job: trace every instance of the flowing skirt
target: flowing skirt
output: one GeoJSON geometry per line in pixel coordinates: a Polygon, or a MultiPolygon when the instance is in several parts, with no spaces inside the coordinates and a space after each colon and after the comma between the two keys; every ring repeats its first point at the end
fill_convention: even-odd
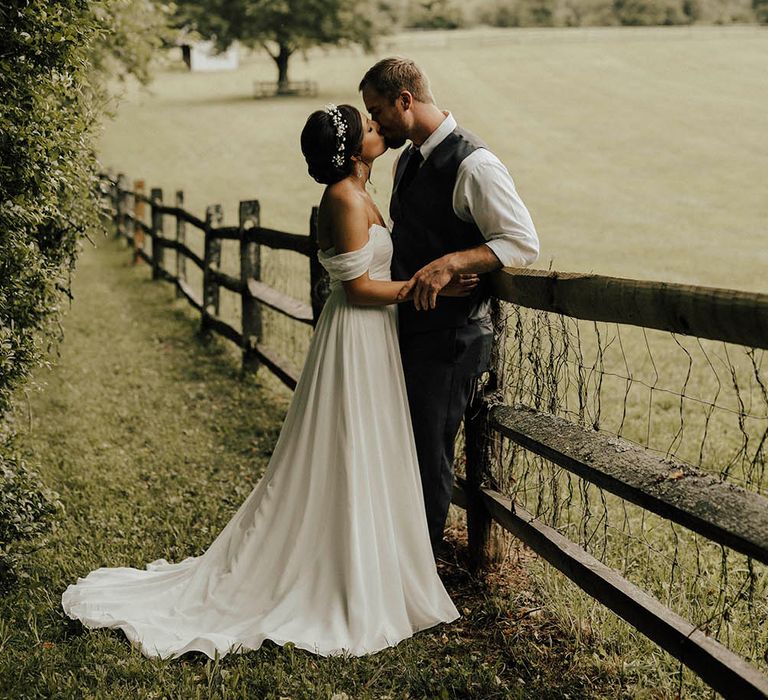
{"type": "Polygon", "coordinates": [[[399,353],[394,307],[358,307],[347,304],[342,288],[332,291],[314,333],[305,365],[271,460],[262,478],[209,548],[201,555],[172,564],[161,558],[143,568],[99,568],[66,589],[61,602],[67,615],[89,627],[119,628],[146,656],[177,657],[189,651],[201,651],[210,657],[259,648],[266,638],[280,645],[288,643],[324,656],[335,654],[365,655],[393,645],[423,629],[459,617],[437,573],[428,536],[422,492],[399,353]]]}

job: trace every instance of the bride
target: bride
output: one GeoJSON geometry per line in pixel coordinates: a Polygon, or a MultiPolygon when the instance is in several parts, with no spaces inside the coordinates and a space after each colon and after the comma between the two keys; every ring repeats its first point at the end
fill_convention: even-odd
{"type": "MultiPolygon", "coordinates": [[[[205,553],[172,564],[161,558],[143,568],[98,568],[68,587],[61,598],[65,613],[88,627],[119,628],[147,656],[166,658],[197,650],[211,656],[256,649],[267,639],[281,645],[288,643],[321,655],[341,654],[366,655],[394,645],[418,631],[459,617],[438,576],[429,538],[398,345],[394,303],[404,283],[390,281],[391,240],[366,186],[373,161],[387,149],[376,125],[353,107],[330,105],[310,116],[300,138],[310,175],[326,186],[318,213],[319,260],[329,273],[332,289],[314,333],[305,364],[273,454],[263,477],[205,553]]],[[[473,276],[453,281],[445,293],[465,296],[477,282],[473,276]]]]}

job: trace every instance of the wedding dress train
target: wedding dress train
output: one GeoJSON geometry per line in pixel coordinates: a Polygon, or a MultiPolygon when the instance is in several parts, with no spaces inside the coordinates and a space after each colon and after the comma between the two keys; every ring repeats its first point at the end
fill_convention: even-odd
{"type": "Polygon", "coordinates": [[[341,282],[368,272],[372,279],[388,279],[392,249],[388,229],[374,224],[365,247],[343,255],[318,254],[330,276],[332,290],[315,330],[302,374],[271,459],[263,477],[205,553],[173,564],[161,558],[143,568],[99,568],[66,589],[61,602],[67,615],[89,627],[119,628],[146,656],[177,657],[189,651],[201,651],[210,657],[259,648],[266,638],[280,645],[288,642],[321,655],[371,653],[393,645],[423,629],[459,617],[437,573],[429,541],[422,492],[398,347],[395,307],[358,307],[348,303],[341,282]]]}

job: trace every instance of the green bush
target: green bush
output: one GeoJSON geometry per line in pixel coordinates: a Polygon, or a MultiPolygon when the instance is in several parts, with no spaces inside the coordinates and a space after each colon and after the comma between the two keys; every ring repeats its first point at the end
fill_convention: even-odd
{"type": "Polygon", "coordinates": [[[495,2],[487,2],[478,9],[478,20],[482,23],[497,27],[515,27],[520,26],[519,2],[505,2],[496,0],[495,2]]]}
{"type": "Polygon", "coordinates": [[[57,495],[43,485],[38,474],[28,466],[16,448],[13,434],[9,433],[0,440],[0,591],[5,590],[15,581],[21,568],[18,564],[30,550],[44,545],[46,541],[40,541],[40,536],[49,531],[53,525],[55,517],[62,507],[57,495]]]}
{"type": "Polygon", "coordinates": [[[132,73],[145,80],[152,48],[157,42],[155,29],[161,26],[159,13],[147,0],[114,0],[98,3],[70,0],[53,3],[36,0],[13,0],[0,6],[0,30],[4,39],[0,60],[0,190],[0,416],[9,408],[12,392],[46,356],[59,337],[58,317],[62,301],[69,294],[69,280],[82,236],[97,225],[98,202],[94,196],[94,174],[99,167],[93,145],[109,99],[104,85],[110,76],[132,73]]]}
{"type": "MultiPolygon", "coordinates": [[[[0,223],[0,434],[8,433],[7,418],[14,391],[26,381],[35,367],[47,362],[61,335],[59,320],[61,307],[69,295],[71,275],[83,237],[98,227],[99,202],[95,192],[95,174],[99,168],[94,146],[109,100],[106,81],[131,74],[146,81],[150,57],[161,39],[164,16],[150,0],[106,0],[97,3],[84,0],[11,0],[0,5],[0,34],[4,38],[0,59],[0,223]]],[[[41,525],[51,513],[46,494],[34,474],[11,450],[12,440],[0,440],[2,519],[4,529],[0,543],[5,569],[12,562],[5,537],[16,540],[35,535],[37,518],[41,525]]]]}
{"type": "Polygon", "coordinates": [[[480,23],[500,27],[549,26],[611,26],[619,24],[641,26],[686,24],[697,22],[712,24],[728,24],[734,22],[768,21],[768,0],[482,0],[476,7],[476,18],[480,23]]]}
{"type": "Polygon", "coordinates": [[[453,0],[433,0],[429,2],[422,2],[417,0],[409,5],[405,20],[405,25],[410,28],[427,29],[454,29],[462,27],[466,24],[461,4],[453,0]]]}
{"type": "Polygon", "coordinates": [[[703,23],[727,25],[727,24],[759,21],[766,22],[760,19],[760,5],[750,0],[691,0],[697,3],[698,17],[695,18],[703,23]]]}
{"type": "Polygon", "coordinates": [[[690,22],[690,18],[684,13],[682,0],[616,0],[614,4],[615,13],[621,25],[639,26],[684,24],[690,22]]]}
{"type": "Polygon", "coordinates": [[[486,3],[478,10],[478,18],[481,23],[503,28],[512,27],[541,26],[553,26],[555,0],[522,0],[502,1],[498,1],[486,3]]]}
{"type": "Polygon", "coordinates": [[[614,11],[613,0],[563,0],[558,15],[567,19],[563,21],[556,21],[557,26],[614,26],[620,24],[614,11]]]}

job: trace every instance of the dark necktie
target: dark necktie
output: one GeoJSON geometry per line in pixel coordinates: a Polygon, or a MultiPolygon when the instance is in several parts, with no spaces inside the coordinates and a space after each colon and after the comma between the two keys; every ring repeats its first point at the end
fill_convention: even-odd
{"type": "Polygon", "coordinates": [[[423,158],[418,148],[411,148],[409,155],[409,159],[406,165],[398,185],[398,192],[404,192],[415,176],[423,160],[423,158]]]}

